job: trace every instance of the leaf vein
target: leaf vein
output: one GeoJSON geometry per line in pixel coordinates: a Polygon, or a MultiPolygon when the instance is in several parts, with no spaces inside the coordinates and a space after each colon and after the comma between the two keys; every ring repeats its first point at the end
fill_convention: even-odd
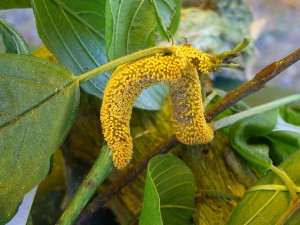
{"type": "Polygon", "coordinates": [[[15,124],[19,121],[24,118],[31,112],[40,107],[48,101],[54,97],[58,94],[66,90],[66,88],[70,88],[71,91],[73,85],[77,84],[74,81],[76,80],[72,80],[72,81],[68,83],[62,88],[45,98],[40,102],[36,105],[23,112],[22,114],[15,116],[15,119],[6,123],[1,126],[0,127],[0,131],[10,126],[15,124]]]}
{"type": "Polygon", "coordinates": [[[93,56],[85,44],[82,40],[78,33],[69,19],[63,10],[62,11],[63,15],[65,16],[66,20],[69,24],[71,28],[74,32],[75,36],[77,39],[79,43],[83,48],[85,50],[87,54],[96,66],[97,68],[99,65],[99,64],[95,58],[93,56]]]}
{"type": "Polygon", "coordinates": [[[19,81],[17,82],[29,83],[39,85],[47,86],[55,88],[58,88],[56,89],[60,88],[60,87],[53,84],[47,83],[36,81],[30,80],[14,77],[9,76],[2,74],[1,73],[0,78],[2,78],[12,80],[19,81]]]}
{"type": "Polygon", "coordinates": [[[142,5],[145,1],[143,0],[140,2],[140,4],[137,8],[129,24],[130,24],[129,29],[128,27],[126,38],[127,36],[126,41],[126,51],[128,55],[129,52],[129,48],[128,50],[129,43],[128,45],[129,40],[129,36],[132,25],[135,18],[138,12],[142,5]]]}
{"type": "Polygon", "coordinates": [[[69,48],[66,44],[64,40],[60,34],[56,26],[50,13],[49,12],[49,11],[46,4],[45,5],[45,0],[43,0],[44,6],[50,20],[53,25],[53,27],[63,46],[66,50],[68,54],[69,54],[71,58],[82,72],[84,72],[83,68],[81,66],[77,60],[74,56],[72,52],[71,52],[69,48]]]}
{"type": "Polygon", "coordinates": [[[159,193],[161,197],[164,193],[171,191],[171,190],[183,185],[187,185],[186,184],[190,185],[190,182],[183,182],[179,183],[168,188],[163,191],[162,191],[159,193]]]}
{"type": "Polygon", "coordinates": [[[68,13],[76,19],[81,23],[92,31],[101,38],[104,39],[104,36],[97,30],[88,23],[74,12],[73,10],[68,7],[62,2],[59,0],[51,0],[56,4],[62,9],[68,13]]]}

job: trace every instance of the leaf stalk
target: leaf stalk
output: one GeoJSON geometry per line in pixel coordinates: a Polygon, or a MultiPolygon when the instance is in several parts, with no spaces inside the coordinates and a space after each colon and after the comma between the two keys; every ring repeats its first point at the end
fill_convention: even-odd
{"type": "Polygon", "coordinates": [[[297,187],[294,183],[284,171],[280,169],[275,166],[271,165],[269,169],[274,173],[283,181],[287,188],[290,194],[291,198],[291,204],[293,204],[297,199],[297,187]]]}
{"type": "Polygon", "coordinates": [[[123,64],[126,63],[142,58],[157,54],[158,53],[171,53],[171,51],[169,47],[161,46],[157,46],[159,47],[155,47],[139,51],[128,55],[117,59],[107,63],[88,72],[83,74],[77,78],[80,84],[90,80],[91,79],[110,70],[114,69],[123,64]]]}
{"type": "Polygon", "coordinates": [[[99,187],[109,174],[113,167],[112,155],[112,151],[108,147],[107,145],[104,145],[101,150],[100,154],[89,173],[80,186],[72,200],[64,212],[61,217],[57,222],[56,225],[69,225],[74,224],[83,209],[92,197],[99,187]]]}

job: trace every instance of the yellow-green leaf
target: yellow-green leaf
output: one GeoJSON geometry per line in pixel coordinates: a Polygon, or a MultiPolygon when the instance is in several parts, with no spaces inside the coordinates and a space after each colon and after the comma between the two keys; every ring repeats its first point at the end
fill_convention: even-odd
{"type": "Polygon", "coordinates": [[[180,225],[189,224],[195,207],[195,181],[192,173],[188,167],[181,160],[174,156],[168,155],[158,155],[150,160],[147,171],[145,190],[141,215],[140,221],[139,225],[165,224],[180,225]]]}
{"type": "MultiPolygon", "coordinates": [[[[257,190],[246,193],[242,200],[232,213],[226,225],[234,225],[238,224],[249,225],[275,224],[282,219],[286,218],[284,225],[300,224],[300,216],[299,203],[291,206],[294,208],[290,208],[290,196],[281,179],[270,170],[266,175],[261,178],[253,187],[257,190]]],[[[299,162],[300,158],[300,151],[297,151],[279,166],[299,188],[300,184],[300,166],[299,162]]]]}

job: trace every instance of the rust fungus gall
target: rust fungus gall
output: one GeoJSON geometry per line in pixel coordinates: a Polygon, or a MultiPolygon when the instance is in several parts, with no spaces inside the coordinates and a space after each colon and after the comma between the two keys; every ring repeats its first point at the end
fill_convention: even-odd
{"type": "Polygon", "coordinates": [[[105,90],[101,111],[101,120],[104,137],[113,152],[113,161],[116,168],[121,169],[125,167],[130,161],[132,154],[132,139],[130,135],[130,121],[132,109],[135,100],[142,91],[152,85],[159,83],[164,83],[169,86],[173,115],[172,119],[174,132],[179,141],[186,144],[196,144],[207,143],[212,140],[214,135],[212,130],[205,120],[201,92],[201,87],[197,71],[201,73],[208,74],[212,71],[213,65],[220,62],[214,62],[210,55],[203,53],[187,44],[179,46],[170,46],[171,54],[165,55],[161,53],[153,56],[147,57],[122,65],[115,70],[110,79],[105,90]]]}

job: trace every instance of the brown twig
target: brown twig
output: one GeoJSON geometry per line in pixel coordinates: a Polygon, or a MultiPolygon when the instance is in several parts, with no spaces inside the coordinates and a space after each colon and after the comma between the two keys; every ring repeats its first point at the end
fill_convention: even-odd
{"type": "Polygon", "coordinates": [[[264,87],[266,83],[277,75],[284,70],[296,62],[300,59],[300,48],[298,49],[282,59],[274,62],[270,64],[263,69],[251,80],[235,90],[227,93],[222,100],[217,103],[207,110],[206,115],[206,120],[211,121],[214,117],[233,105],[242,99],[264,87]]]}
{"type": "MultiPolygon", "coordinates": [[[[226,94],[223,99],[214,105],[206,111],[206,117],[207,121],[211,121],[214,117],[233,105],[250,94],[255,92],[259,90],[264,87],[266,83],[277,75],[284,70],[296,62],[300,59],[300,48],[298,49],[282,59],[274,62],[267,66],[257,74],[254,78],[237,89],[233,91],[226,94]]],[[[112,184],[108,187],[106,192],[94,199],[88,206],[79,219],[76,224],[84,224],[91,216],[95,212],[100,208],[115,194],[121,189],[128,184],[134,180],[137,176],[146,166],[149,160],[154,156],[163,153],[167,153],[171,149],[176,146],[179,142],[174,135],[169,140],[150,153],[150,154],[135,166],[129,169],[123,174],[112,184]]]]}

